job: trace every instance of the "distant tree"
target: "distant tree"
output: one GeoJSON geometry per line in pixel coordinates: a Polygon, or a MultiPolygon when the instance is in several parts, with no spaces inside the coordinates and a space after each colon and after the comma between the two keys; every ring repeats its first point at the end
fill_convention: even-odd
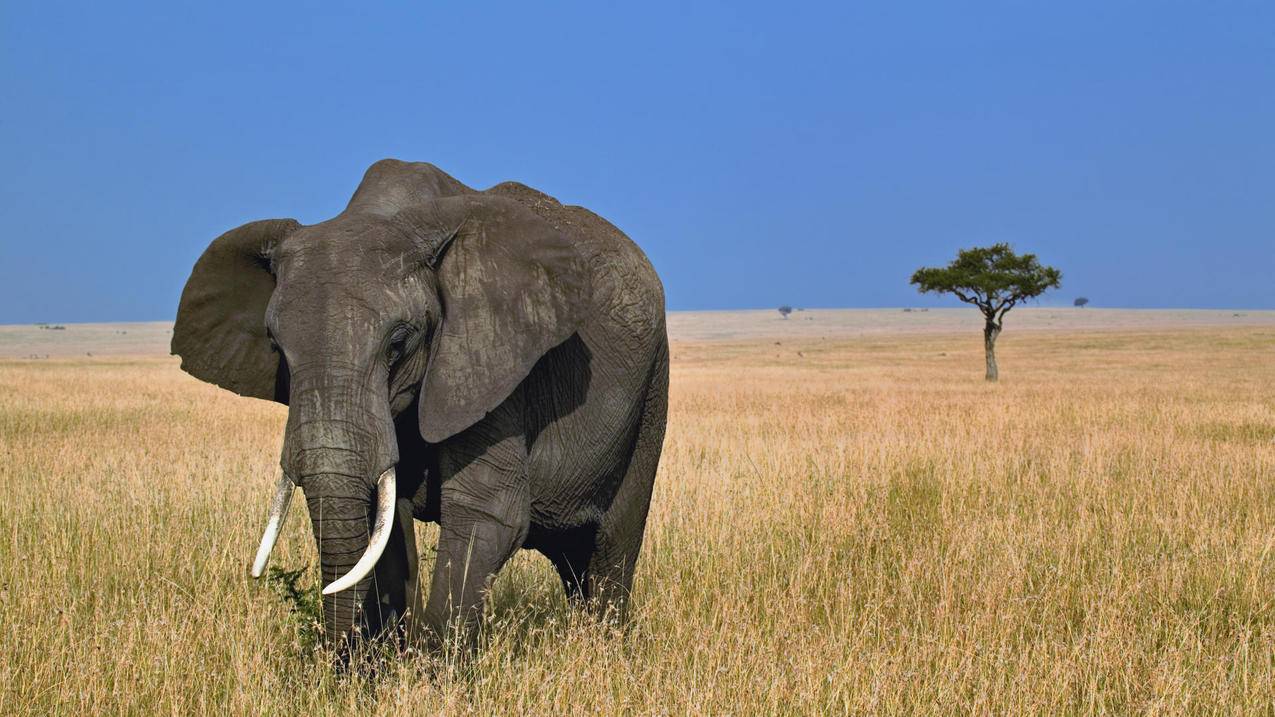
{"type": "Polygon", "coordinates": [[[1084,307],[1089,303],[1089,299],[1085,297],[1078,297],[1073,302],[1075,307],[1084,307]]]}
{"type": "Polygon", "coordinates": [[[778,307],[778,311],[785,320],[792,313],[793,309],[790,305],[783,305],[778,307]]]}
{"type": "Polygon", "coordinates": [[[989,247],[960,250],[956,259],[946,267],[917,269],[909,281],[923,293],[951,293],[964,302],[976,305],[985,317],[984,336],[987,381],[997,381],[998,371],[994,351],[996,340],[1003,327],[1003,317],[1013,306],[1060,286],[1061,273],[1058,269],[1041,265],[1034,254],[1016,255],[1007,243],[999,243],[989,247]]]}

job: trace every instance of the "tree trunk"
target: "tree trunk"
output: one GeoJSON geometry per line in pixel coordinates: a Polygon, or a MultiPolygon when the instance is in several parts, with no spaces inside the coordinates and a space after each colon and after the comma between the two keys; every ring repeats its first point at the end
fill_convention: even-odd
{"type": "Polygon", "coordinates": [[[994,382],[998,380],[998,370],[995,355],[995,342],[1001,330],[999,326],[992,320],[988,320],[985,325],[984,335],[986,366],[986,373],[985,378],[987,381],[994,382]]]}

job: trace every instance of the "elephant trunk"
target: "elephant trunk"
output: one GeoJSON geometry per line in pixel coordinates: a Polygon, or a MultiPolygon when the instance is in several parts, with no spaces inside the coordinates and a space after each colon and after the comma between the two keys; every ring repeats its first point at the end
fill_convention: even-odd
{"type": "MultiPolygon", "coordinates": [[[[354,490],[341,490],[338,485],[345,476],[320,474],[306,478],[306,497],[320,559],[322,584],[327,586],[348,575],[368,550],[369,543],[369,526],[374,519],[370,493],[354,490]]],[[[330,641],[337,642],[351,633],[356,625],[362,622],[359,612],[371,581],[369,573],[356,580],[348,589],[331,593],[325,592],[323,600],[325,634],[330,641]]]]}
{"type": "Polygon", "coordinates": [[[326,638],[336,645],[368,623],[361,614],[372,586],[373,570],[387,543],[392,525],[396,488],[397,443],[388,398],[380,383],[351,370],[355,363],[333,361],[299,367],[291,373],[290,407],[283,451],[284,472],[295,478],[305,495],[320,560],[326,638]]]}
{"type": "Polygon", "coordinates": [[[396,498],[396,470],[392,467],[382,473],[377,483],[377,496],[375,512],[370,536],[365,549],[358,561],[351,569],[333,582],[329,583],[322,591],[325,596],[336,594],[354,587],[370,574],[387,546],[393,520],[396,498]]]}

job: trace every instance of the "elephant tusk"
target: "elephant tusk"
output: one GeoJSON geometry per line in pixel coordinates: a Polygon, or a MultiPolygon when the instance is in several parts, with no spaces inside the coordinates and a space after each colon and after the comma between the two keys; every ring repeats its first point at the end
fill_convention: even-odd
{"type": "Polygon", "coordinates": [[[392,466],[379,477],[377,485],[378,490],[376,515],[374,524],[367,548],[357,563],[347,574],[322,589],[322,595],[331,595],[353,587],[372,571],[387,546],[392,528],[396,495],[396,470],[392,466]]]}
{"type": "Polygon", "coordinates": [[[251,569],[251,577],[260,578],[264,571],[287,514],[295,486],[285,473],[281,475],[276,485],[275,492],[270,504],[268,520],[251,569]]]}

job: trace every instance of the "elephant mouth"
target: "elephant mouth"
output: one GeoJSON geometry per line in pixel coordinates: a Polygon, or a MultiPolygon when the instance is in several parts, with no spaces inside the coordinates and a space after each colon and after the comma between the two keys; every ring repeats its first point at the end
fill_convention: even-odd
{"type": "MultiPolygon", "coordinates": [[[[323,588],[322,594],[326,596],[335,594],[353,587],[371,573],[387,546],[392,529],[397,488],[396,469],[391,467],[382,473],[377,482],[377,496],[375,520],[367,546],[359,560],[347,573],[323,588]]],[[[251,576],[258,579],[262,576],[287,515],[296,484],[284,473],[277,482],[274,496],[271,501],[266,526],[251,569],[251,576]]]]}

